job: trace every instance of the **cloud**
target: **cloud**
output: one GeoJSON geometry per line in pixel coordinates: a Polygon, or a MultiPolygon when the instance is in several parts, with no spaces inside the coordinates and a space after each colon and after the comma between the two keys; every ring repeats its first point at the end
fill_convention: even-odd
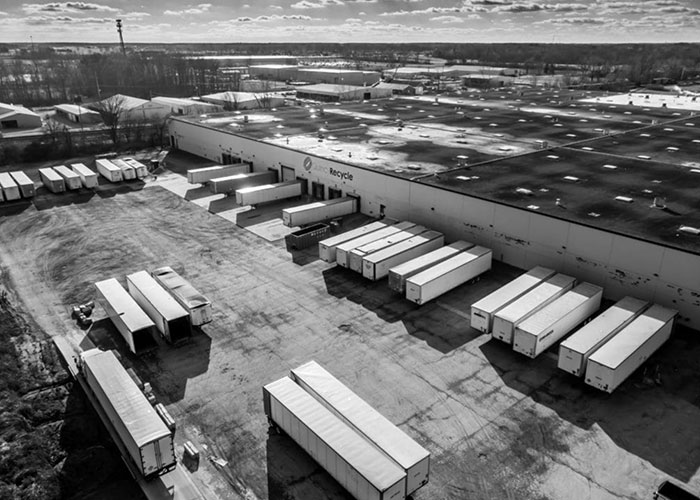
{"type": "Polygon", "coordinates": [[[371,4],[378,3],[378,0],[345,0],[349,3],[364,4],[371,4]]]}
{"type": "Polygon", "coordinates": [[[269,8],[267,9],[272,10],[284,10],[284,8],[280,6],[276,5],[271,5],[267,7],[269,8]]]}
{"type": "Polygon", "coordinates": [[[438,16],[436,17],[430,18],[430,21],[436,22],[440,22],[444,24],[462,22],[462,18],[455,16],[438,16]]]}
{"type": "Polygon", "coordinates": [[[471,12],[471,8],[457,7],[430,7],[425,9],[407,10],[402,10],[391,12],[384,12],[378,15],[383,17],[404,16],[410,16],[426,14],[451,14],[467,12],[471,12]]]}
{"type": "Polygon", "coordinates": [[[202,3],[190,8],[179,10],[167,10],[163,12],[166,15],[174,15],[178,16],[203,14],[208,12],[213,5],[210,3],[202,3]]]}
{"type": "Polygon", "coordinates": [[[527,3],[516,3],[514,4],[501,6],[494,9],[494,11],[499,12],[509,12],[513,13],[530,12],[543,11],[546,7],[541,4],[527,3]]]}
{"type": "Polygon", "coordinates": [[[114,20],[110,18],[97,18],[93,17],[79,18],[68,16],[30,16],[23,19],[26,24],[33,25],[50,25],[55,24],[59,25],[74,24],[101,24],[114,22],[114,20]]]}
{"type": "Polygon", "coordinates": [[[146,18],[151,16],[151,14],[144,12],[126,12],[128,13],[124,13],[120,14],[122,18],[122,19],[131,20],[136,20],[134,21],[142,20],[146,18]]]}
{"type": "Polygon", "coordinates": [[[258,22],[281,21],[287,21],[291,20],[304,21],[320,21],[324,19],[318,18],[313,18],[309,16],[303,15],[274,15],[263,15],[255,17],[248,17],[248,16],[236,18],[235,21],[238,22],[258,22]]]}
{"type": "Polygon", "coordinates": [[[291,8],[298,9],[315,9],[324,8],[329,6],[340,5],[344,5],[344,2],[340,0],[317,0],[313,1],[307,0],[302,0],[298,2],[291,5],[291,8]]]}
{"type": "Polygon", "coordinates": [[[106,5],[84,2],[50,2],[52,3],[40,4],[22,4],[22,10],[27,13],[32,14],[47,12],[62,13],[91,12],[118,12],[118,9],[106,5]]]}
{"type": "Polygon", "coordinates": [[[604,18],[580,17],[558,17],[537,22],[536,24],[551,24],[574,25],[601,25],[608,24],[611,20],[604,18]]]}

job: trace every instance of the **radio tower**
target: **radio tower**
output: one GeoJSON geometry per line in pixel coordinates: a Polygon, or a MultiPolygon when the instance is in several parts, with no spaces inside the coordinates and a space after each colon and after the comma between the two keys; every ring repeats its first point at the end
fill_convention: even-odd
{"type": "Polygon", "coordinates": [[[117,18],[116,22],[117,30],[119,34],[121,49],[123,54],[126,55],[125,47],[123,38],[122,33],[122,20],[117,18]]]}

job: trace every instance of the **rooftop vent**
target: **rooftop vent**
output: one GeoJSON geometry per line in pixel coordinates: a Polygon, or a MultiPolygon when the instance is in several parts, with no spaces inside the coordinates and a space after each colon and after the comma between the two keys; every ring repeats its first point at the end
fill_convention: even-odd
{"type": "Polygon", "coordinates": [[[646,155],[638,155],[636,156],[640,159],[646,160],[650,160],[651,158],[650,156],[646,155]]]}
{"type": "Polygon", "coordinates": [[[584,146],[580,149],[587,151],[593,151],[594,148],[588,146],[584,146]]]}
{"type": "Polygon", "coordinates": [[[588,215],[592,217],[596,218],[600,217],[601,214],[596,212],[589,212],[588,215]]]}
{"type": "Polygon", "coordinates": [[[244,120],[243,118],[244,123],[248,123],[249,119],[249,116],[248,115],[244,115],[244,120]]]}
{"type": "Polygon", "coordinates": [[[468,156],[464,155],[459,155],[456,157],[457,159],[458,166],[466,166],[467,164],[468,156]]]}
{"type": "Polygon", "coordinates": [[[684,124],[687,126],[693,127],[696,125],[692,122],[688,122],[684,124]]]}
{"type": "Polygon", "coordinates": [[[604,166],[603,164],[603,168],[611,170],[614,170],[618,168],[616,165],[609,164],[605,164],[604,166]]]}
{"type": "Polygon", "coordinates": [[[647,138],[651,137],[650,134],[644,133],[642,133],[638,136],[647,138]]]}
{"type": "Polygon", "coordinates": [[[690,172],[693,173],[700,173],[700,169],[691,169],[690,172]]]}
{"type": "Polygon", "coordinates": [[[456,179],[464,181],[470,181],[471,179],[471,177],[469,176],[465,176],[459,175],[461,176],[456,176],[456,179]]]}
{"type": "Polygon", "coordinates": [[[574,138],[576,137],[576,134],[572,134],[570,133],[565,135],[567,136],[565,137],[574,138]]]}
{"type": "Polygon", "coordinates": [[[526,195],[531,196],[533,193],[533,191],[529,189],[523,188],[516,188],[516,190],[515,190],[517,193],[526,195]]]}
{"type": "Polygon", "coordinates": [[[667,151],[672,152],[677,152],[679,149],[676,147],[670,146],[666,148],[667,151]]]}
{"type": "Polygon", "coordinates": [[[654,197],[652,204],[651,206],[650,204],[650,208],[655,208],[662,209],[666,208],[665,198],[661,197],[654,197]]]}
{"type": "Polygon", "coordinates": [[[671,128],[664,128],[663,130],[667,132],[672,132],[676,130],[672,128],[671,128]]]}
{"type": "Polygon", "coordinates": [[[421,169],[421,167],[416,165],[408,165],[406,168],[410,170],[412,170],[416,171],[421,169]]]}
{"type": "Polygon", "coordinates": [[[700,143],[700,139],[695,139],[691,142],[696,143],[700,143]]]}
{"type": "Polygon", "coordinates": [[[533,210],[538,210],[540,207],[538,205],[534,205],[530,204],[532,205],[528,205],[527,208],[533,210]]]}
{"type": "Polygon", "coordinates": [[[618,196],[614,198],[616,199],[614,200],[626,203],[631,203],[634,201],[633,198],[628,197],[624,196],[618,196]]]}
{"type": "Polygon", "coordinates": [[[547,155],[546,158],[550,159],[555,160],[559,159],[559,156],[555,155],[547,155]]]}
{"type": "Polygon", "coordinates": [[[567,181],[574,182],[578,182],[580,179],[578,177],[572,176],[564,176],[563,179],[567,181]]]}
{"type": "Polygon", "coordinates": [[[526,123],[527,120],[523,119],[519,119],[518,122],[522,123],[526,123]]]}
{"type": "Polygon", "coordinates": [[[700,235],[700,229],[693,227],[689,226],[681,225],[678,230],[679,232],[683,232],[689,234],[696,235],[700,235]]]}
{"type": "Polygon", "coordinates": [[[659,184],[663,182],[661,180],[653,179],[655,180],[650,181],[655,184],[659,184]]]}

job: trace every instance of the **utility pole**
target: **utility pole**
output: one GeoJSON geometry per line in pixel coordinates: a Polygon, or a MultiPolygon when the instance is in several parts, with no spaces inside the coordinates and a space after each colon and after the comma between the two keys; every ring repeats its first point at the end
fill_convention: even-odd
{"type": "Polygon", "coordinates": [[[119,34],[121,49],[123,54],[126,55],[126,53],[122,32],[122,20],[117,18],[116,22],[117,30],[119,34]]]}

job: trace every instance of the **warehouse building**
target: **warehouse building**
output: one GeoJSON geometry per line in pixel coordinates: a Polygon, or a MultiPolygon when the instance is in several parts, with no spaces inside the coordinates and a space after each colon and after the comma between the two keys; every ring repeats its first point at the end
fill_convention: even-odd
{"type": "Polygon", "coordinates": [[[23,129],[40,128],[42,125],[41,117],[32,111],[24,107],[8,104],[0,103],[0,129],[4,130],[23,129]]]}
{"type": "Polygon", "coordinates": [[[163,118],[167,116],[171,113],[170,107],[162,103],[120,94],[115,95],[101,101],[93,105],[93,109],[99,111],[99,109],[120,111],[120,120],[125,121],[155,121],[163,118]]]}
{"type": "Polygon", "coordinates": [[[286,81],[296,80],[298,77],[298,66],[294,65],[271,64],[251,66],[248,69],[249,77],[263,80],[286,81]]]}
{"type": "Polygon", "coordinates": [[[305,68],[299,68],[297,74],[297,80],[312,83],[320,83],[361,86],[366,85],[366,86],[373,85],[379,82],[381,78],[380,73],[371,71],[352,70],[332,68],[305,68]]]}
{"type": "Polygon", "coordinates": [[[172,146],[218,162],[231,157],[251,162],[256,171],[276,170],[281,180],[305,181],[308,192],[322,199],[346,194],[360,198],[360,212],[375,217],[386,216],[422,224],[444,233],[448,240],[463,239],[493,249],[493,258],[522,269],[542,265],[604,287],[608,300],[630,295],[679,310],[679,322],[700,330],[700,212],[697,205],[697,168],[692,168],[700,148],[697,134],[700,118],[679,110],[657,109],[652,116],[639,108],[585,103],[582,97],[591,97],[590,93],[492,92],[491,102],[482,94],[462,98],[426,97],[384,99],[376,102],[285,108],[272,115],[276,126],[266,119],[231,117],[231,121],[178,117],[169,124],[172,146]]]}
{"type": "Polygon", "coordinates": [[[101,123],[102,121],[101,115],[98,112],[79,105],[69,104],[62,104],[54,106],[57,115],[70,121],[75,123],[87,125],[101,123]]]}
{"type": "Polygon", "coordinates": [[[422,94],[422,87],[415,87],[411,85],[403,83],[396,83],[380,82],[373,86],[378,89],[387,89],[391,91],[393,95],[413,95],[422,94]]]}
{"type": "Polygon", "coordinates": [[[297,98],[315,100],[327,102],[354,101],[376,99],[388,97],[392,95],[392,89],[346,85],[321,84],[296,86],[297,98]]]}
{"type": "Polygon", "coordinates": [[[278,94],[272,93],[229,92],[223,92],[201,96],[202,101],[220,106],[227,111],[233,110],[254,109],[262,108],[264,109],[283,106],[285,102],[285,97],[278,94]]]}
{"type": "Polygon", "coordinates": [[[159,96],[152,99],[152,102],[165,107],[172,115],[191,115],[220,112],[224,110],[222,106],[217,105],[191,99],[181,98],[176,98],[159,96]]]}

